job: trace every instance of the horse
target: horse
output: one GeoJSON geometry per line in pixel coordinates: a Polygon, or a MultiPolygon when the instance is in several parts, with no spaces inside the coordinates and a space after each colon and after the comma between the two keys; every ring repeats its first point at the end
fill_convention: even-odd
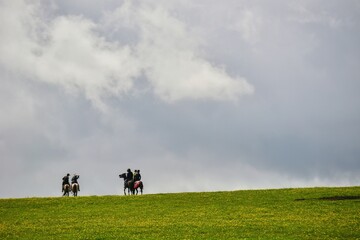
{"type": "Polygon", "coordinates": [[[63,187],[63,193],[64,191],[63,196],[69,196],[70,189],[70,185],[68,184],[64,184],[63,187]]]}
{"type": "Polygon", "coordinates": [[[140,181],[135,181],[134,186],[134,190],[136,191],[136,195],[138,195],[138,188],[140,188],[141,196],[143,193],[143,182],[139,180],[140,181]]]}
{"type": "Polygon", "coordinates": [[[79,187],[78,183],[72,183],[71,187],[71,191],[72,191],[74,197],[76,197],[78,193],[79,189],[79,187]]]}
{"type": "Polygon", "coordinates": [[[134,182],[132,181],[126,181],[126,173],[122,173],[124,174],[120,174],[119,177],[124,179],[124,195],[126,195],[126,189],[128,189],[128,194],[132,193],[133,195],[134,193],[134,182]]]}

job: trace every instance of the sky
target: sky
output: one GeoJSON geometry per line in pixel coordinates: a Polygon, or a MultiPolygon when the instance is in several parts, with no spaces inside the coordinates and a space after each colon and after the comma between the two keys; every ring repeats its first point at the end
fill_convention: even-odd
{"type": "Polygon", "coordinates": [[[145,194],[180,192],[227,191],[247,189],[334,186],[354,186],[360,183],[360,2],[355,0],[277,0],[271,1],[249,0],[171,0],[126,0],[70,1],[0,0],[0,198],[61,196],[62,177],[68,173],[80,175],[81,195],[123,195],[123,180],[117,176],[129,168],[141,170],[145,194]]]}

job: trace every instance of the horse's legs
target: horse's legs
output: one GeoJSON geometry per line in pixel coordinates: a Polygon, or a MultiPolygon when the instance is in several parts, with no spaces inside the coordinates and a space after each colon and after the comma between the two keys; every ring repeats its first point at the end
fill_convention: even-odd
{"type": "Polygon", "coordinates": [[[143,193],[143,183],[141,181],[139,186],[140,190],[142,196],[143,193]]]}
{"type": "Polygon", "coordinates": [[[69,196],[70,186],[69,186],[66,184],[65,186],[64,184],[63,193],[64,191],[63,196],[69,196]]]}

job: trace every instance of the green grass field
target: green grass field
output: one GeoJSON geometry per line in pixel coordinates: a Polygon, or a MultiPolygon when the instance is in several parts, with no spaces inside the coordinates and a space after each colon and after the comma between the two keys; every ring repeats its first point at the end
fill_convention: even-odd
{"type": "Polygon", "coordinates": [[[313,188],[297,189],[257,190],[222,192],[159,194],[136,196],[104,196],[44,198],[10,199],[0,199],[0,239],[360,239],[360,187],[349,187],[345,188],[313,188]]]}

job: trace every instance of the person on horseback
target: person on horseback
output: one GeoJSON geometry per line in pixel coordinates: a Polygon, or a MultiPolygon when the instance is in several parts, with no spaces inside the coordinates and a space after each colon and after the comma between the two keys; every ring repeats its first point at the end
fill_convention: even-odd
{"type": "Polygon", "coordinates": [[[77,180],[79,179],[79,175],[75,174],[74,175],[71,180],[71,184],[72,184],[76,183],[78,187],[78,191],[80,191],[80,186],[77,180]]]}
{"type": "Polygon", "coordinates": [[[135,170],[134,179],[135,182],[138,181],[142,180],[141,179],[140,170],[135,170]]]}
{"type": "MultiPolygon", "coordinates": [[[[136,192],[137,195],[138,191],[137,188],[141,186],[142,186],[141,177],[140,170],[135,170],[134,179],[134,188],[136,192]]],[[[141,187],[141,191],[142,193],[142,189],[141,187]]]]}
{"type": "Polygon", "coordinates": [[[69,183],[69,178],[70,174],[68,172],[67,175],[62,178],[63,182],[62,183],[62,192],[64,192],[64,185],[69,184],[67,185],[71,185],[69,183]]]}
{"type": "Polygon", "coordinates": [[[125,181],[126,183],[133,180],[133,175],[134,177],[133,173],[130,168],[126,170],[128,171],[127,172],[125,181]]]}

